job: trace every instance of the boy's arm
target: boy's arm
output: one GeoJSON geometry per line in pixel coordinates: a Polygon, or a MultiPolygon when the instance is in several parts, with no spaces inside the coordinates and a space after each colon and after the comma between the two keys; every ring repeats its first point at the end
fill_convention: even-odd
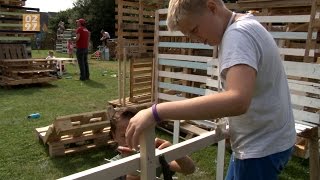
{"type": "MultiPolygon", "coordinates": [[[[181,158],[176,160],[169,163],[168,163],[170,167],[170,170],[174,172],[177,172],[185,174],[185,175],[193,173],[195,170],[195,166],[192,160],[187,156],[181,158]]],[[[171,146],[171,144],[170,142],[163,139],[157,138],[156,138],[155,142],[156,146],[159,150],[171,146]]]]}
{"type": "MultiPolygon", "coordinates": [[[[228,69],[226,76],[226,85],[227,83],[226,91],[216,94],[189,99],[186,100],[163,103],[157,105],[157,112],[161,119],[190,120],[196,120],[211,119],[223,117],[237,116],[245,113],[250,105],[252,96],[253,96],[256,78],[256,70],[250,66],[240,64],[242,65],[236,65],[228,69]]],[[[136,148],[138,144],[140,134],[147,128],[156,125],[156,121],[154,120],[151,108],[141,111],[131,119],[126,131],[127,143],[130,147],[136,148]]]]}

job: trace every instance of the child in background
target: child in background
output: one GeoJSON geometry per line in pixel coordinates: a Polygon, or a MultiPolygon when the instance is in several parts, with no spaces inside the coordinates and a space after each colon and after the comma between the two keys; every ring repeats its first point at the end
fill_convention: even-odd
{"type": "MultiPolygon", "coordinates": [[[[54,66],[55,68],[54,75],[57,75],[58,77],[62,76],[58,73],[60,73],[60,65],[58,61],[54,61],[54,66]]],[[[48,53],[48,57],[47,55],[46,59],[52,59],[56,58],[54,55],[54,51],[50,50],[48,53]]],[[[63,71],[65,70],[64,65],[63,63],[61,66],[62,67],[62,71],[63,71]]]]}
{"type": "Polygon", "coordinates": [[[73,58],[73,47],[74,49],[73,43],[71,39],[68,39],[67,44],[67,52],[69,56],[69,58],[73,58]]]}
{"type": "MultiPolygon", "coordinates": [[[[119,145],[117,150],[121,153],[110,160],[110,161],[114,161],[137,153],[131,149],[127,147],[125,136],[125,132],[128,125],[129,121],[138,111],[137,109],[133,108],[122,108],[114,114],[110,122],[111,126],[111,134],[114,140],[119,145]]],[[[195,171],[195,167],[193,161],[187,156],[181,158],[168,163],[171,175],[175,172],[179,172],[185,174],[185,175],[193,173],[195,171]]],[[[172,146],[170,142],[156,137],[155,142],[155,147],[159,149],[163,149],[169,146],[172,146]]],[[[139,173],[136,173],[125,176],[127,180],[140,179],[139,173]]],[[[157,178],[163,173],[162,168],[157,168],[157,178]]]]}

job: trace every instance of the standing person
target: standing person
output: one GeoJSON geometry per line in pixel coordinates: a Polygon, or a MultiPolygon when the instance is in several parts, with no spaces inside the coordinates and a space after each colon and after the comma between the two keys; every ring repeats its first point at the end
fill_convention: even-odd
{"type": "Polygon", "coordinates": [[[101,42],[102,40],[102,44],[105,48],[107,45],[107,40],[111,38],[110,37],[109,33],[103,30],[101,30],[101,36],[102,36],[100,40],[101,42]]]}
{"type": "Polygon", "coordinates": [[[73,43],[71,39],[68,39],[67,44],[67,52],[69,56],[69,58],[73,58],[73,43]]]}
{"type": "Polygon", "coordinates": [[[84,19],[80,19],[76,21],[78,28],[76,31],[76,46],[77,50],[76,54],[79,66],[80,72],[80,80],[82,81],[89,80],[90,75],[89,71],[88,60],[88,50],[90,38],[90,33],[86,27],[86,22],[84,19]]]}
{"type": "Polygon", "coordinates": [[[229,134],[233,152],[226,179],[231,180],[275,180],[290,158],[296,138],[295,127],[287,79],[277,45],[268,31],[250,14],[240,14],[232,12],[226,8],[222,0],[170,0],[167,20],[169,31],[180,30],[183,34],[207,44],[219,46],[219,75],[222,81],[223,92],[181,101],[162,103],[141,111],[131,119],[126,132],[127,143],[129,147],[136,148],[141,134],[146,128],[154,127],[156,123],[165,119],[179,120],[184,119],[211,119],[225,117],[229,117],[229,134]]]}

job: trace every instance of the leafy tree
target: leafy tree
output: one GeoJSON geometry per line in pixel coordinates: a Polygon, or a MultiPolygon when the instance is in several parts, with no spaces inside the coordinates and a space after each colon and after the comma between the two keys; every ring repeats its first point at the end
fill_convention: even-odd
{"type": "Polygon", "coordinates": [[[84,18],[87,22],[87,27],[90,32],[91,30],[91,39],[93,43],[93,47],[97,48],[96,47],[101,44],[100,39],[100,31],[103,29],[108,32],[110,33],[111,37],[115,37],[115,1],[113,0],[78,0],[74,3],[75,7],[72,9],[75,11],[77,18],[84,18]]]}

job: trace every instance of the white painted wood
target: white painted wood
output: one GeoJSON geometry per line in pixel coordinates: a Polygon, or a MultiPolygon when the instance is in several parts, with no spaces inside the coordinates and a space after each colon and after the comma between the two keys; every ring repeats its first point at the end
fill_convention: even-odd
{"type": "Polygon", "coordinates": [[[297,62],[283,61],[284,66],[286,74],[292,76],[303,77],[316,79],[320,79],[320,64],[316,64],[308,63],[297,62]]]}
{"type": "MultiPolygon", "coordinates": [[[[285,55],[300,56],[304,57],[305,49],[293,48],[279,48],[279,51],[281,55],[285,55]]],[[[314,50],[311,49],[309,53],[310,58],[311,57],[314,57],[314,50]]]]}
{"type": "Polygon", "coordinates": [[[310,107],[318,109],[320,109],[320,99],[313,98],[302,96],[297,95],[295,94],[291,94],[291,98],[292,104],[294,104],[302,106],[310,107]]]}
{"type": "Polygon", "coordinates": [[[181,37],[185,36],[182,32],[178,31],[159,31],[159,36],[165,36],[174,37],[172,36],[177,37],[181,37]]]}
{"type": "Polygon", "coordinates": [[[159,77],[164,77],[168,78],[184,80],[189,81],[204,83],[206,83],[208,78],[206,76],[194,75],[190,74],[186,74],[179,72],[171,72],[163,71],[159,71],[159,77]]]}
{"type": "Polygon", "coordinates": [[[223,180],[224,178],[224,165],[225,149],[225,140],[222,140],[218,142],[217,164],[216,169],[216,180],[223,180]]]}
{"type": "Polygon", "coordinates": [[[213,76],[211,75],[215,76],[219,76],[219,73],[217,68],[209,67],[207,67],[207,75],[213,76]]]}
{"type": "Polygon", "coordinates": [[[176,101],[185,100],[188,98],[180,97],[179,97],[175,95],[170,95],[162,93],[159,93],[159,99],[161,99],[167,101],[176,101]]]}
{"type": "Polygon", "coordinates": [[[155,131],[154,127],[150,127],[150,128],[144,130],[143,134],[140,137],[140,156],[141,178],[143,180],[156,179],[156,163],[157,161],[155,155],[155,147],[154,143],[155,139],[155,131]]]}
{"type": "Polygon", "coordinates": [[[207,78],[206,85],[206,86],[211,87],[219,88],[219,82],[220,81],[216,80],[210,78],[207,78]]]}
{"type": "MultiPolygon", "coordinates": [[[[310,122],[315,124],[319,124],[319,120],[320,116],[318,113],[312,113],[300,110],[294,109],[293,108],[294,119],[297,121],[306,122],[310,122]]],[[[309,125],[312,126],[316,126],[314,125],[309,125]]]]}
{"type": "Polygon", "coordinates": [[[213,59],[212,57],[200,56],[185,55],[169,54],[160,54],[159,53],[158,58],[165,59],[171,59],[175,60],[188,61],[203,62],[205,63],[209,61],[211,62],[213,59]]]}
{"type": "MultiPolygon", "coordinates": [[[[72,175],[61,178],[60,180],[71,180],[75,179],[82,180],[90,180],[92,179],[97,180],[114,179],[120,176],[133,172],[139,168],[140,164],[140,154],[136,154],[107,164],[106,164],[83,171],[72,175]]],[[[215,131],[210,131],[194,138],[187,140],[177,144],[175,144],[162,150],[156,150],[155,155],[156,160],[160,155],[164,155],[166,160],[169,162],[183,157],[208,146],[216,143],[221,140],[225,138],[224,135],[215,131]]],[[[160,165],[158,161],[155,161],[155,167],[159,167],[160,165]]],[[[154,141],[150,144],[154,145],[154,141]]],[[[145,136],[147,136],[147,132],[145,136]]]]}
{"type": "MultiPolygon", "coordinates": [[[[279,32],[269,31],[269,32],[273,37],[275,39],[282,39],[299,40],[306,40],[307,38],[307,34],[308,36],[307,32],[279,32]]],[[[317,34],[316,32],[312,34],[312,39],[316,39],[317,38],[317,34]]]]}
{"type": "Polygon", "coordinates": [[[181,48],[196,49],[202,49],[213,50],[213,46],[206,45],[202,43],[191,43],[175,42],[159,42],[159,47],[177,48],[181,48]]]}
{"type": "Polygon", "coordinates": [[[199,62],[185,61],[176,60],[164,59],[160,59],[159,57],[159,65],[164,65],[169,66],[180,67],[196,69],[207,70],[207,65],[208,64],[199,62]]]}
{"type": "Polygon", "coordinates": [[[158,10],[159,14],[167,14],[168,13],[168,9],[160,9],[158,10]]]}
{"type": "Polygon", "coordinates": [[[303,81],[294,80],[288,79],[289,88],[292,90],[294,90],[298,91],[311,93],[316,94],[320,94],[320,84],[316,83],[309,82],[303,81]]]}
{"type": "Polygon", "coordinates": [[[290,15],[288,16],[255,16],[255,19],[261,23],[308,23],[310,20],[310,15],[290,15]]]}
{"type": "Polygon", "coordinates": [[[162,82],[159,82],[159,88],[162,88],[170,90],[176,90],[176,91],[189,93],[203,96],[204,94],[205,96],[205,89],[193,87],[181,85],[175,84],[166,83],[162,82]]]}
{"type": "Polygon", "coordinates": [[[173,136],[173,144],[178,144],[179,142],[180,128],[180,121],[179,120],[175,120],[174,123],[174,129],[173,133],[174,131],[173,136]]]}

